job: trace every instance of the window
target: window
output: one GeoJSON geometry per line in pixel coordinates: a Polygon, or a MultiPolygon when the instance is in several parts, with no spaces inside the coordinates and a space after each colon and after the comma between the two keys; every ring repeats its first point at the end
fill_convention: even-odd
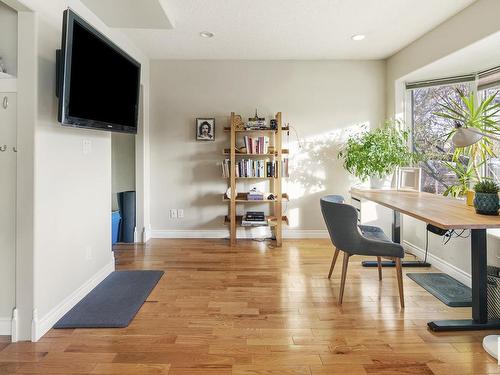
{"type": "MultiPolygon", "coordinates": [[[[500,182],[500,142],[495,141],[493,144],[493,152],[498,156],[495,158],[490,158],[486,165],[486,175],[496,181],[497,183],[500,182]]],[[[497,87],[489,88],[480,91],[480,97],[484,100],[492,95],[496,94],[494,101],[500,104],[500,86],[497,87]]]]}
{"type": "MultiPolygon", "coordinates": [[[[473,90],[473,82],[464,82],[444,85],[416,87],[409,90],[410,98],[412,144],[414,151],[424,156],[425,161],[419,163],[422,170],[422,191],[440,194],[444,193],[447,188],[456,182],[458,176],[445,164],[451,162],[453,147],[450,140],[446,140],[446,135],[452,130],[454,125],[451,121],[435,115],[435,113],[441,111],[439,104],[447,98],[459,98],[456,89],[460,89],[463,93],[468,94],[473,90]]],[[[500,175],[500,158],[497,171],[500,175]]]]}

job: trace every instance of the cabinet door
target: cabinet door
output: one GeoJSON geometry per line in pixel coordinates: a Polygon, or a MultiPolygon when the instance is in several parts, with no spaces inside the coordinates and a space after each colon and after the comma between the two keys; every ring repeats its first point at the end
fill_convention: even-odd
{"type": "Polygon", "coordinates": [[[15,276],[16,220],[16,154],[14,150],[17,144],[17,118],[16,93],[0,93],[0,318],[7,318],[11,317],[15,302],[15,276]]]}

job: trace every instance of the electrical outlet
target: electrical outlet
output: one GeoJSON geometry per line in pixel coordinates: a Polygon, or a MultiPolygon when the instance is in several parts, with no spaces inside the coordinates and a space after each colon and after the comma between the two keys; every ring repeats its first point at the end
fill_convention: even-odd
{"type": "Polygon", "coordinates": [[[84,155],[90,154],[92,151],[92,141],[90,140],[83,140],[82,147],[82,151],[84,155]]]}
{"type": "Polygon", "coordinates": [[[184,210],[182,209],[178,209],[177,212],[177,217],[180,218],[184,218],[184,210]]]}
{"type": "Polygon", "coordinates": [[[86,250],[85,256],[87,261],[92,259],[92,248],[89,246],[87,246],[85,250],[86,250]]]}
{"type": "Polygon", "coordinates": [[[177,210],[175,209],[170,209],[170,218],[173,219],[177,219],[177,210]]]}

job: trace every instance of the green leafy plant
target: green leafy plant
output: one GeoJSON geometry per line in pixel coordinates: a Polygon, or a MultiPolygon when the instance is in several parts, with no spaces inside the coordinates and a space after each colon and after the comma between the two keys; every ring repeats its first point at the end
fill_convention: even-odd
{"type": "Polygon", "coordinates": [[[499,191],[499,187],[496,183],[491,180],[484,180],[479,182],[474,185],[474,191],[477,193],[484,193],[497,194],[499,191]]]}
{"type": "Polygon", "coordinates": [[[400,121],[387,120],[382,127],[356,135],[348,139],[346,143],[338,154],[339,158],[343,159],[343,165],[346,170],[363,181],[372,176],[382,178],[394,172],[395,169],[400,166],[407,166],[418,159],[416,154],[409,151],[408,144],[409,133],[400,121]]]}
{"type": "MultiPolygon", "coordinates": [[[[498,117],[500,114],[500,103],[493,102],[497,94],[495,93],[479,103],[476,98],[476,96],[473,92],[468,95],[464,94],[461,90],[457,89],[458,99],[444,98],[442,103],[439,103],[441,111],[434,114],[445,119],[451,120],[455,126],[446,136],[447,141],[452,138],[456,131],[457,127],[474,128],[483,133],[498,136],[500,133],[500,126],[498,123],[498,117]]],[[[452,159],[453,162],[458,162],[464,159],[468,161],[467,170],[471,166],[477,181],[481,181],[482,178],[479,167],[482,163],[486,162],[487,158],[496,156],[492,148],[492,140],[485,136],[479,142],[467,147],[459,147],[455,148],[452,159]]]]}
{"type": "Polygon", "coordinates": [[[465,196],[471,185],[475,181],[477,181],[473,167],[472,162],[465,165],[461,163],[456,163],[444,162],[447,167],[456,174],[457,178],[457,183],[449,186],[443,193],[444,196],[451,196],[457,198],[465,196]]]}

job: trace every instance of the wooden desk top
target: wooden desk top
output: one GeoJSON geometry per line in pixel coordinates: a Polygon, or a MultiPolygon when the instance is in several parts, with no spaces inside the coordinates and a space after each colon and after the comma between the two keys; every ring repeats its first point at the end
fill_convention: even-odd
{"type": "Polygon", "coordinates": [[[474,208],[466,205],[464,201],[424,192],[414,192],[391,190],[383,190],[352,188],[350,192],[352,196],[372,201],[394,210],[444,229],[477,229],[500,228],[500,216],[492,216],[476,214],[474,208]]]}

